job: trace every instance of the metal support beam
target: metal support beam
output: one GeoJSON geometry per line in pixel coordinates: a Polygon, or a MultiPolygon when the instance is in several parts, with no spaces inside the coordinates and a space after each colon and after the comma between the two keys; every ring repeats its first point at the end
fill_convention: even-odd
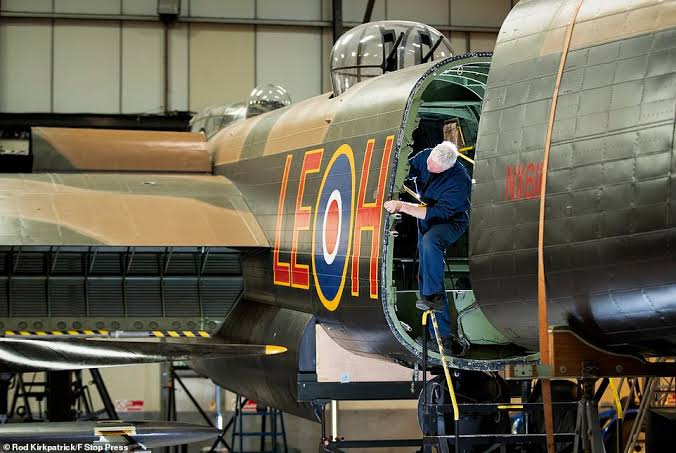
{"type": "Polygon", "coordinates": [[[74,421],[74,413],[72,408],[75,397],[73,392],[72,377],[73,371],[53,371],[47,373],[47,383],[46,387],[47,399],[47,418],[50,422],[69,421],[74,421]]]}
{"type": "Polygon", "coordinates": [[[333,16],[332,14],[333,42],[335,43],[343,33],[342,0],[332,0],[332,4],[333,16]]]}
{"type": "Polygon", "coordinates": [[[101,399],[108,417],[113,420],[117,420],[118,416],[116,410],[106,386],[100,373],[98,369],[93,368],[89,370],[93,380],[101,399]]]}
{"type": "MultiPolygon", "coordinates": [[[[0,424],[6,423],[8,419],[8,405],[10,385],[13,374],[11,373],[0,373],[0,424]]],[[[18,385],[16,390],[18,392],[18,385]]]]}
{"type": "Polygon", "coordinates": [[[363,19],[363,23],[366,23],[371,21],[372,13],[375,2],[375,0],[368,0],[368,2],[366,6],[365,13],[363,19]]]}
{"type": "Polygon", "coordinates": [[[332,440],[335,441],[339,440],[338,429],[338,401],[332,399],[331,404],[331,420],[332,440]]]}

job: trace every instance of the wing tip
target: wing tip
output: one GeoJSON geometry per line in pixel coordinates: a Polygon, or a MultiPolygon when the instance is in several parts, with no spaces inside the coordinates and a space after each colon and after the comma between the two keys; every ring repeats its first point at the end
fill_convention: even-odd
{"type": "Polygon", "coordinates": [[[265,355],[273,355],[283,353],[287,351],[288,350],[286,347],[274,345],[265,345],[265,355]]]}

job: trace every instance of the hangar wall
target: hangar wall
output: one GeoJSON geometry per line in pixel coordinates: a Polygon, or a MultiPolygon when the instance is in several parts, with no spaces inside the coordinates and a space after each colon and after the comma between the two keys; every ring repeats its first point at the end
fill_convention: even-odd
{"type": "MultiPolygon", "coordinates": [[[[0,0],[0,113],[34,112],[73,113],[161,113],[167,111],[197,111],[206,106],[243,101],[256,84],[277,83],[288,89],[294,102],[330,90],[327,65],[332,43],[332,1],[326,0],[182,0],[179,22],[169,26],[165,42],[165,30],[156,13],[157,0],[0,0]],[[165,110],[165,63],[168,88],[165,110]]],[[[515,0],[376,0],[371,20],[398,19],[422,21],[438,28],[448,35],[458,52],[493,49],[499,27],[515,0]]],[[[343,0],[343,19],[347,27],[361,22],[367,0],[343,0]]]]}

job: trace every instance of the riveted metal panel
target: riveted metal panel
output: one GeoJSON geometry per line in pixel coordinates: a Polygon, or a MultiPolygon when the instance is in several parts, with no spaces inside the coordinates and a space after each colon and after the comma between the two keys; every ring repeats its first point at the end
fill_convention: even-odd
{"type": "MultiPolygon", "coordinates": [[[[586,2],[580,12],[562,78],[553,132],[546,192],[544,257],[548,288],[550,324],[571,324],[602,344],[619,347],[630,340],[638,349],[668,353],[676,352],[676,304],[660,301],[676,300],[676,254],[673,246],[674,120],[676,112],[676,24],[665,19],[676,3],[649,1],[636,8],[619,11],[616,3],[586,2]],[[608,26],[640,12],[646,20],[617,23],[615,27],[608,26]]],[[[496,48],[484,102],[477,153],[471,227],[471,271],[478,302],[490,320],[519,345],[537,348],[536,269],[539,189],[528,192],[529,176],[537,186],[538,172],[528,174],[528,166],[541,164],[547,123],[564,30],[570,18],[572,1],[520,1],[505,23],[496,48]]]]}

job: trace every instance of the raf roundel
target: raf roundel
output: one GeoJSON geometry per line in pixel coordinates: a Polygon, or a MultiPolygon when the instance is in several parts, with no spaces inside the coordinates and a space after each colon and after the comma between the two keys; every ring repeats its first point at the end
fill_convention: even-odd
{"type": "Polygon", "coordinates": [[[322,303],[327,309],[332,311],[337,308],[344,288],[348,262],[352,240],[353,213],[355,192],[355,169],[353,152],[349,145],[344,144],[336,150],[325,171],[320,187],[315,212],[312,247],[312,259],[314,270],[314,280],[318,295],[322,303]]]}

